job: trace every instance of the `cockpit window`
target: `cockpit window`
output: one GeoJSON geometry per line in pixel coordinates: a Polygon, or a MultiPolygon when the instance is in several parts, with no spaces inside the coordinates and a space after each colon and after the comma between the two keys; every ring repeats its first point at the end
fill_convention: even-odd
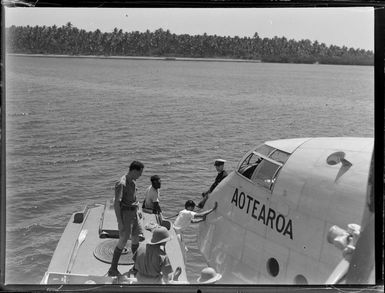
{"type": "Polygon", "coordinates": [[[242,163],[238,171],[240,174],[254,182],[271,190],[280,169],[283,164],[285,163],[289,156],[289,154],[276,149],[271,148],[268,146],[264,145],[261,147],[259,147],[253,152],[246,157],[242,163]],[[262,151],[265,153],[270,154],[269,158],[258,151],[262,151]]]}
{"type": "Polygon", "coordinates": [[[274,148],[264,144],[259,146],[255,149],[255,152],[257,152],[263,155],[268,156],[274,149],[274,148]]]}
{"type": "Polygon", "coordinates": [[[238,171],[244,176],[249,179],[251,179],[251,177],[259,163],[261,162],[262,158],[258,155],[254,153],[251,153],[243,162],[240,167],[238,171]]]}
{"type": "Polygon", "coordinates": [[[276,164],[265,159],[263,159],[258,166],[253,174],[251,179],[252,181],[260,184],[270,189],[271,185],[274,183],[278,169],[280,168],[280,165],[276,164]]]}
{"type": "Polygon", "coordinates": [[[290,155],[290,154],[287,153],[277,149],[269,156],[272,160],[279,162],[283,164],[286,162],[290,155]]]}

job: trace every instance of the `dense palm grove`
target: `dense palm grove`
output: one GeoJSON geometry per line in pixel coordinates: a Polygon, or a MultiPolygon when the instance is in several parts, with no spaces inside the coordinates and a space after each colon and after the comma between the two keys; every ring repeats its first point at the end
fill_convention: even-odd
{"type": "Polygon", "coordinates": [[[307,39],[298,41],[285,39],[286,37],[260,38],[256,32],[253,37],[226,37],[205,34],[192,36],[187,34],[177,35],[172,33],[168,30],[159,29],[153,32],[147,31],[143,33],[137,31],[131,32],[124,32],[115,28],[112,33],[103,33],[98,29],[94,32],[76,29],[70,22],[63,26],[32,26],[21,27],[12,26],[6,29],[8,45],[7,49],[8,53],[48,54],[117,56],[148,56],[198,58],[226,58],[252,60],[259,60],[266,62],[314,63],[327,64],[340,64],[373,65],[374,61],[373,51],[334,46],[327,46],[323,43],[313,42],[307,39]]]}

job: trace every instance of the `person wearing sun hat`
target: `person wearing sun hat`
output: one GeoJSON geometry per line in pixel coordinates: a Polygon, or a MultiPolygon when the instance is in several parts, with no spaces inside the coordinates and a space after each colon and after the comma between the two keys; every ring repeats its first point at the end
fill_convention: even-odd
{"type": "Polygon", "coordinates": [[[197,280],[198,283],[203,284],[213,284],[218,281],[222,278],[222,275],[218,273],[211,267],[207,267],[203,269],[202,269],[200,277],[197,280]]]}
{"type": "Polygon", "coordinates": [[[138,283],[147,284],[157,284],[168,283],[169,277],[168,279],[169,274],[173,272],[170,261],[165,250],[165,243],[171,240],[168,230],[164,227],[159,227],[154,229],[151,240],[147,243],[143,242],[133,256],[134,263],[134,268],[137,272],[136,276],[138,283]]]}
{"type": "MultiPolygon", "coordinates": [[[[203,269],[202,268],[201,274],[197,281],[200,284],[213,284],[220,280],[222,277],[222,275],[218,273],[211,267],[207,267],[203,269]]],[[[177,267],[175,271],[174,275],[171,281],[170,280],[170,284],[188,284],[188,281],[179,281],[178,279],[181,273],[182,272],[180,267],[177,267]]]]}
{"type": "Polygon", "coordinates": [[[218,174],[216,177],[214,182],[207,191],[202,193],[202,195],[203,199],[201,200],[197,206],[197,207],[202,209],[203,208],[205,203],[207,200],[209,195],[217,186],[228,174],[227,173],[224,169],[224,164],[226,161],[227,160],[220,159],[216,159],[214,163],[214,165],[218,173],[218,174]]]}

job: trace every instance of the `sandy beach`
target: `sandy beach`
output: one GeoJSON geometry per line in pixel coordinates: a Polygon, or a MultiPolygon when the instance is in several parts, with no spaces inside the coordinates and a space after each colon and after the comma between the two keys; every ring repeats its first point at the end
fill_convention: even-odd
{"type": "Polygon", "coordinates": [[[251,63],[261,63],[261,60],[251,60],[235,59],[213,58],[195,58],[173,57],[163,57],[141,56],[112,56],[90,55],[65,55],[43,54],[23,54],[7,53],[8,56],[16,56],[33,57],[56,58],[78,58],[101,59],[116,59],[139,60],[149,60],[172,61],[183,61],[206,62],[230,62],[251,63]]]}

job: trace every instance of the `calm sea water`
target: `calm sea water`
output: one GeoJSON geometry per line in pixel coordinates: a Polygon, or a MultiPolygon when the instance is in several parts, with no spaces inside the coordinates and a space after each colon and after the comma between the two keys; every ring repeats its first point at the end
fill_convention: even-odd
{"type": "MultiPolygon", "coordinates": [[[[8,56],[7,60],[6,133],[7,155],[6,166],[7,170],[6,283],[39,283],[48,266],[53,252],[71,214],[82,209],[85,204],[101,203],[113,196],[112,183],[125,173],[132,159],[140,160],[146,165],[143,175],[138,181],[141,200],[151,175],[158,174],[162,177],[161,204],[167,217],[183,209],[186,199],[199,200],[201,192],[209,187],[216,175],[212,162],[217,157],[227,158],[226,170],[232,170],[246,151],[265,140],[296,137],[321,136],[374,136],[373,67],[286,64],[201,62],[24,57],[8,56]]],[[[194,280],[205,265],[196,243],[197,227],[191,227],[185,239],[189,247],[187,268],[190,279],[194,280]]]]}

